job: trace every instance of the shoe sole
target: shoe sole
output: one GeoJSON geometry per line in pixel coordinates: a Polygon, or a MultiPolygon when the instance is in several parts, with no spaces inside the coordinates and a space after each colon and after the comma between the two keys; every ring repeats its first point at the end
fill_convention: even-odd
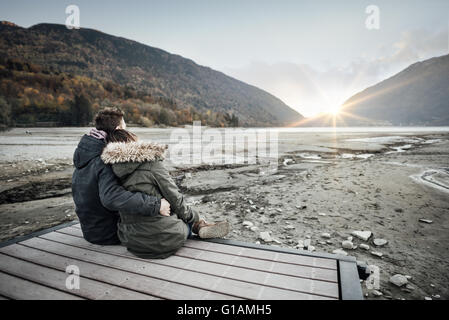
{"type": "Polygon", "coordinates": [[[224,222],[219,222],[211,226],[207,226],[200,228],[198,235],[200,238],[205,239],[215,238],[219,238],[223,237],[229,233],[230,227],[228,222],[226,221],[222,221],[224,222]]]}

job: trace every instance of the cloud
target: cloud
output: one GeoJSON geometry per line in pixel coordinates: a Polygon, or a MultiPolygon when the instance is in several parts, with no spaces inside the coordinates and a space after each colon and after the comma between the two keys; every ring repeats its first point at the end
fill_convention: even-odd
{"type": "Polygon", "coordinates": [[[306,116],[310,116],[323,112],[329,111],[340,105],[347,99],[358,92],[383,80],[394,75],[412,64],[436,56],[440,56],[448,53],[448,29],[433,31],[420,29],[402,33],[398,40],[382,47],[374,54],[370,58],[364,57],[354,60],[344,66],[336,67],[328,67],[323,70],[319,70],[308,64],[298,64],[287,62],[282,62],[270,64],[259,61],[255,61],[243,68],[226,68],[221,71],[231,76],[261,88],[278,97],[290,106],[306,116]]]}

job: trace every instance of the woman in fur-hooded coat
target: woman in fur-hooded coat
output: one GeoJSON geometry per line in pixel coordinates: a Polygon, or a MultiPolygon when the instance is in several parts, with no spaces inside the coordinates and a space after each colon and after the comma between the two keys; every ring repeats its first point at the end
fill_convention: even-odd
{"type": "Polygon", "coordinates": [[[120,213],[120,220],[118,224],[118,236],[123,245],[127,247],[130,252],[142,258],[164,258],[173,254],[184,244],[190,233],[189,225],[199,221],[199,215],[187,205],[183,196],[179,191],[176,185],[163,164],[164,156],[167,147],[152,143],[133,141],[129,142],[109,142],[103,151],[101,158],[105,163],[111,165],[114,173],[118,177],[125,188],[130,191],[138,191],[161,198],[165,198],[171,205],[171,213],[169,217],[160,215],[154,216],[145,216],[120,213]]]}

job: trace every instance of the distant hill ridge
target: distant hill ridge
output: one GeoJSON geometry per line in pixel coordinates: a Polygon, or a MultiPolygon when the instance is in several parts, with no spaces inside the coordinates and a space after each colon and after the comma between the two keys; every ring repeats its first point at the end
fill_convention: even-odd
{"type": "Polygon", "coordinates": [[[298,121],[304,117],[274,96],[262,90],[207,67],[201,66],[190,60],[174,54],[127,39],[106,34],[102,32],[90,29],[69,30],[64,25],[48,24],[38,24],[26,29],[9,22],[2,21],[0,25],[0,55],[4,57],[18,58],[42,66],[46,69],[76,75],[80,75],[103,81],[109,80],[123,86],[129,86],[137,90],[147,92],[154,96],[158,96],[173,100],[181,108],[192,107],[199,112],[213,111],[237,115],[241,125],[252,126],[281,126],[298,121]]]}
{"type": "Polygon", "coordinates": [[[449,125],[449,54],[415,63],[393,76],[352,96],[343,105],[342,110],[357,117],[345,118],[346,123],[356,125],[356,124],[383,123],[395,125],[449,125]]]}

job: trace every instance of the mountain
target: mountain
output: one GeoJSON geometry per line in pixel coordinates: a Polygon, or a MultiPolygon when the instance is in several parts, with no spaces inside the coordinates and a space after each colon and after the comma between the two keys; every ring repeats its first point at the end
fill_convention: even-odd
{"type": "Polygon", "coordinates": [[[415,63],[397,74],[349,98],[342,106],[342,116],[345,123],[351,125],[381,124],[400,125],[449,125],[449,54],[415,63]]]}
{"type": "Polygon", "coordinates": [[[130,40],[110,35],[91,29],[68,30],[64,25],[48,24],[39,24],[26,29],[10,23],[4,22],[0,24],[0,57],[15,58],[40,66],[50,72],[87,77],[99,81],[111,81],[121,86],[129,87],[137,91],[145,92],[154,97],[162,97],[173,102],[180,108],[193,108],[199,113],[216,112],[238,116],[240,125],[249,126],[282,126],[299,120],[304,117],[289,107],[276,97],[262,90],[207,67],[201,66],[190,60],[174,54],[130,40]]]}

